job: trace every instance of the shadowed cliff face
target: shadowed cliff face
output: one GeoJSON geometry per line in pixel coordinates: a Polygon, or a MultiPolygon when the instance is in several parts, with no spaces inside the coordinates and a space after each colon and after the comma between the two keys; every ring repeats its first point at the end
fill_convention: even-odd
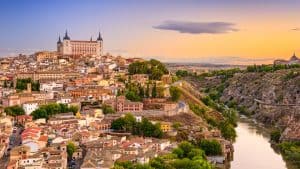
{"type": "Polygon", "coordinates": [[[300,140],[300,69],[281,70],[270,73],[241,73],[235,74],[233,78],[231,78],[227,81],[228,85],[223,92],[221,99],[222,102],[236,102],[238,106],[242,106],[258,120],[266,124],[272,124],[282,128],[284,131],[281,139],[288,140],[300,140]]]}

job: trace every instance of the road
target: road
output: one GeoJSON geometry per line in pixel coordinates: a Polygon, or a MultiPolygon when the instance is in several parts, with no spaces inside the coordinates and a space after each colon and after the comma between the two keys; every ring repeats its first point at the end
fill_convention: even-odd
{"type": "MultiPolygon", "coordinates": [[[[18,127],[15,133],[12,133],[10,137],[10,141],[8,149],[9,150],[10,150],[15,147],[20,145],[21,143],[21,134],[22,128],[18,127]]],[[[7,152],[0,160],[0,169],[2,169],[6,168],[9,161],[9,152],[8,150],[8,154],[7,152]]]]}

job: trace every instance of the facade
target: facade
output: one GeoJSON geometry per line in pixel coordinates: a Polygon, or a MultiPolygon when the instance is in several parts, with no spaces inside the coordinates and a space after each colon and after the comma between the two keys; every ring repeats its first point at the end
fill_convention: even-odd
{"type": "Polygon", "coordinates": [[[112,99],[105,102],[105,104],[107,104],[114,108],[117,112],[123,113],[132,112],[139,112],[143,111],[143,103],[139,102],[134,102],[127,100],[124,96],[120,96],[115,99],[112,99]]]}
{"type": "Polygon", "coordinates": [[[31,113],[37,109],[38,109],[39,105],[38,107],[38,102],[37,102],[31,101],[33,102],[27,102],[22,105],[22,106],[24,110],[26,115],[30,115],[31,113]]]}
{"type": "Polygon", "coordinates": [[[59,39],[57,43],[57,51],[59,55],[66,56],[64,55],[73,56],[82,56],[86,55],[95,56],[101,56],[101,55],[103,51],[103,40],[101,35],[99,31],[99,35],[96,41],[93,41],[92,38],[88,41],[78,40],[71,40],[69,36],[68,35],[67,30],[66,32],[62,42],[60,36],[59,39]]]}
{"type": "Polygon", "coordinates": [[[80,76],[80,74],[76,72],[67,72],[49,71],[43,71],[39,72],[27,72],[17,73],[16,75],[16,79],[23,79],[30,78],[35,81],[42,80],[48,81],[59,80],[70,78],[76,78],[80,76]]]}
{"type": "Polygon", "coordinates": [[[57,52],[43,51],[39,51],[41,52],[37,52],[35,53],[36,61],[39,62],[40,62],[48,60],[56,60],[57,58],[57,52]]]}

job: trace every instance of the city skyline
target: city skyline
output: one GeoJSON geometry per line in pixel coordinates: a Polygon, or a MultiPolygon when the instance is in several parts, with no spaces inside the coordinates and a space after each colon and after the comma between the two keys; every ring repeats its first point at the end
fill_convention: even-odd
{"type": "Polygon", "coordinates": [[[111,1],[88,1],[84,3],[78,0],[72,1],[32,1],[3,1],[1,5],[1,19],[3,24],[0,28],[1,37],[0,42],[0,56],[22,53],[29,54],[41,50],[55,50],[58,36],[62,36],[67,28],[71,39],[84,39],[89,40],[92,35],[95,40],[100,30],[104,40],[104,53],[108,52],[113,54],[133,57],[156,58],[165,61],[198,62],[234,64],[270,63],[275,59],[288,59],[295,52],[300,53],[299,41],[300,26],[297,22],[300,15],[297,11],[300,5],[296,0],[277,0],[273,1],[269,0],[262,1],[256,0],[249,2],[241,2],[236,0],[222,1],[176,1],[121,1],[117,0],[111,1]]]}

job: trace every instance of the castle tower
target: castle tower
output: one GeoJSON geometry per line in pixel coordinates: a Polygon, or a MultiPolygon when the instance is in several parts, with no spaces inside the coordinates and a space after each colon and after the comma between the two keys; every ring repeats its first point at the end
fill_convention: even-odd
{"type": "Polygon", "coordinates": [[[62,46],[62,50],[63,54],[67,55],[71,55],[72,53],[72,49],[70,37],[69,38],[68,33],[66,29],[65,35],[63,39],[62,46]]]}
{"type": "Polygon", "coordinates": [[[57,51],[60,55],[62,52],[62,43],[60,35],[59,34],[59,38],[57,42],[57,51]]]}
{"type": "Polygon", "coordinates": [[[97,41],[99,45],[99,51],[100,49],[99,54],[102,55],[103,49],[103,39],[99,30],[99,34],[97,40],[97,41]]]}

